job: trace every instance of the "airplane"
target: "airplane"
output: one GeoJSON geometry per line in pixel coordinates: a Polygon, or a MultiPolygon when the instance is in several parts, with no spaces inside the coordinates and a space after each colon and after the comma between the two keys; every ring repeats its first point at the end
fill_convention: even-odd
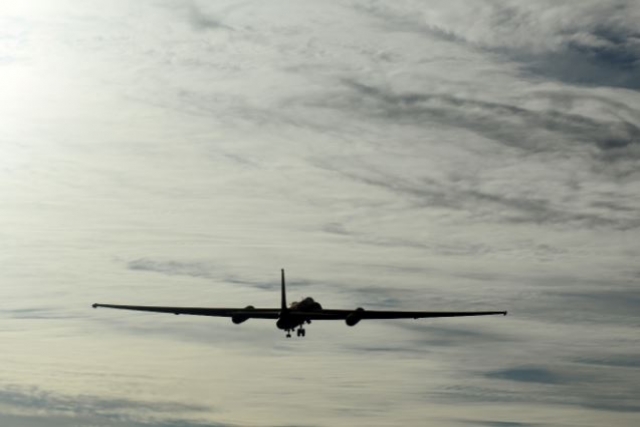
{"type": "Polygon", "coordinates": [[[189,307],[145,306],[107,304],[95,303],[91,306],[95,309],[99,307],[139,311],[152,312],[219,317],[229,317],[234,324],[240,324],[249,319],[271,319],[276,320],[276,327],[286,332],[286,337],[291,338],[291,332],[297,329],[297,336],[302,337],[306,336],[305,324],[311,324],[311,320],[344,320],[347,325],[351,327],[365,319],[407,319],[496,315],[507,316],[507,311],[442,312],[424,311],[393,311],[369,310],[359,307],[354,310],[341,310],[325,309],[310,296],[299,302],[294,302],[287,307],[285,284],[285,273],[283,268],[281,274],[281,308],[256,308],[251,305],[241,308],[211,308],[189,307]]]}

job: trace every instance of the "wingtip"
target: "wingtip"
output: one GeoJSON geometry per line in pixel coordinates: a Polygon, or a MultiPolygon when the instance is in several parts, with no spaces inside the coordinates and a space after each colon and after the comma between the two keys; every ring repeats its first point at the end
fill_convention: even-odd
{"type": "Polygon", "coordinates": [[[98,307],[98,305],[99,304],[95,303],[93,304],[92,305],[92,306],[94,309],[98,307]]]}
{"type": "Polygon", "coordinates": [[[506,311],[505,311],[503,312],[503,316],[505,316],[509,313],[506,311]]]}

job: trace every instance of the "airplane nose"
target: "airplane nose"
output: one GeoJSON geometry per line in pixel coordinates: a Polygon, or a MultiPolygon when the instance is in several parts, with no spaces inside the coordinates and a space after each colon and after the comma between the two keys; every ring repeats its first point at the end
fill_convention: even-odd
{"type": "Polygon", "coordinates": [[[281,316],[276,322],[276,326],[280,329],[283,330],[288,330],[296,327],[298,325],[297,324],[294,319],[285,316],[281,316]]]}

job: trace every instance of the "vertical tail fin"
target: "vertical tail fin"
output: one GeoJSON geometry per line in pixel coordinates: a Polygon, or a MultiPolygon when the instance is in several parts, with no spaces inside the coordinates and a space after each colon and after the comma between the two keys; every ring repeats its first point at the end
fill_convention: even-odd
{"type": "Polygon", "coordinates": [[[281,310],[283,311],[287,311],[286,295],[285,284],[285,274],[284,269],[281,269],[281,310]]]}

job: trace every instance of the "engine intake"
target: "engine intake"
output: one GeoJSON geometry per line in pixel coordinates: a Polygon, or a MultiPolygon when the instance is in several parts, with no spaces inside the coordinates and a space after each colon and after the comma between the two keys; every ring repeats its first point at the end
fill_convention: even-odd
{"type": "Polygon", "coordinates": [[[356,325],[361,319],[362,321],[362,315],[361,315],[364,310],[362,307],[358,307],[357,309],[348,315],[345,319],[345,323],[349,326],[351,327],[356,325]]]}
{"type": "MultiPolygon", "coordinates": [[[[244,322],[250,318],[247,314],[235,314],[231,316],[231,319],[234,324],[240,324],[244,322]]],[[[250,305],[246,307],[245,306],[245,310],[252,310],[256,307],[250,305]]]]}

